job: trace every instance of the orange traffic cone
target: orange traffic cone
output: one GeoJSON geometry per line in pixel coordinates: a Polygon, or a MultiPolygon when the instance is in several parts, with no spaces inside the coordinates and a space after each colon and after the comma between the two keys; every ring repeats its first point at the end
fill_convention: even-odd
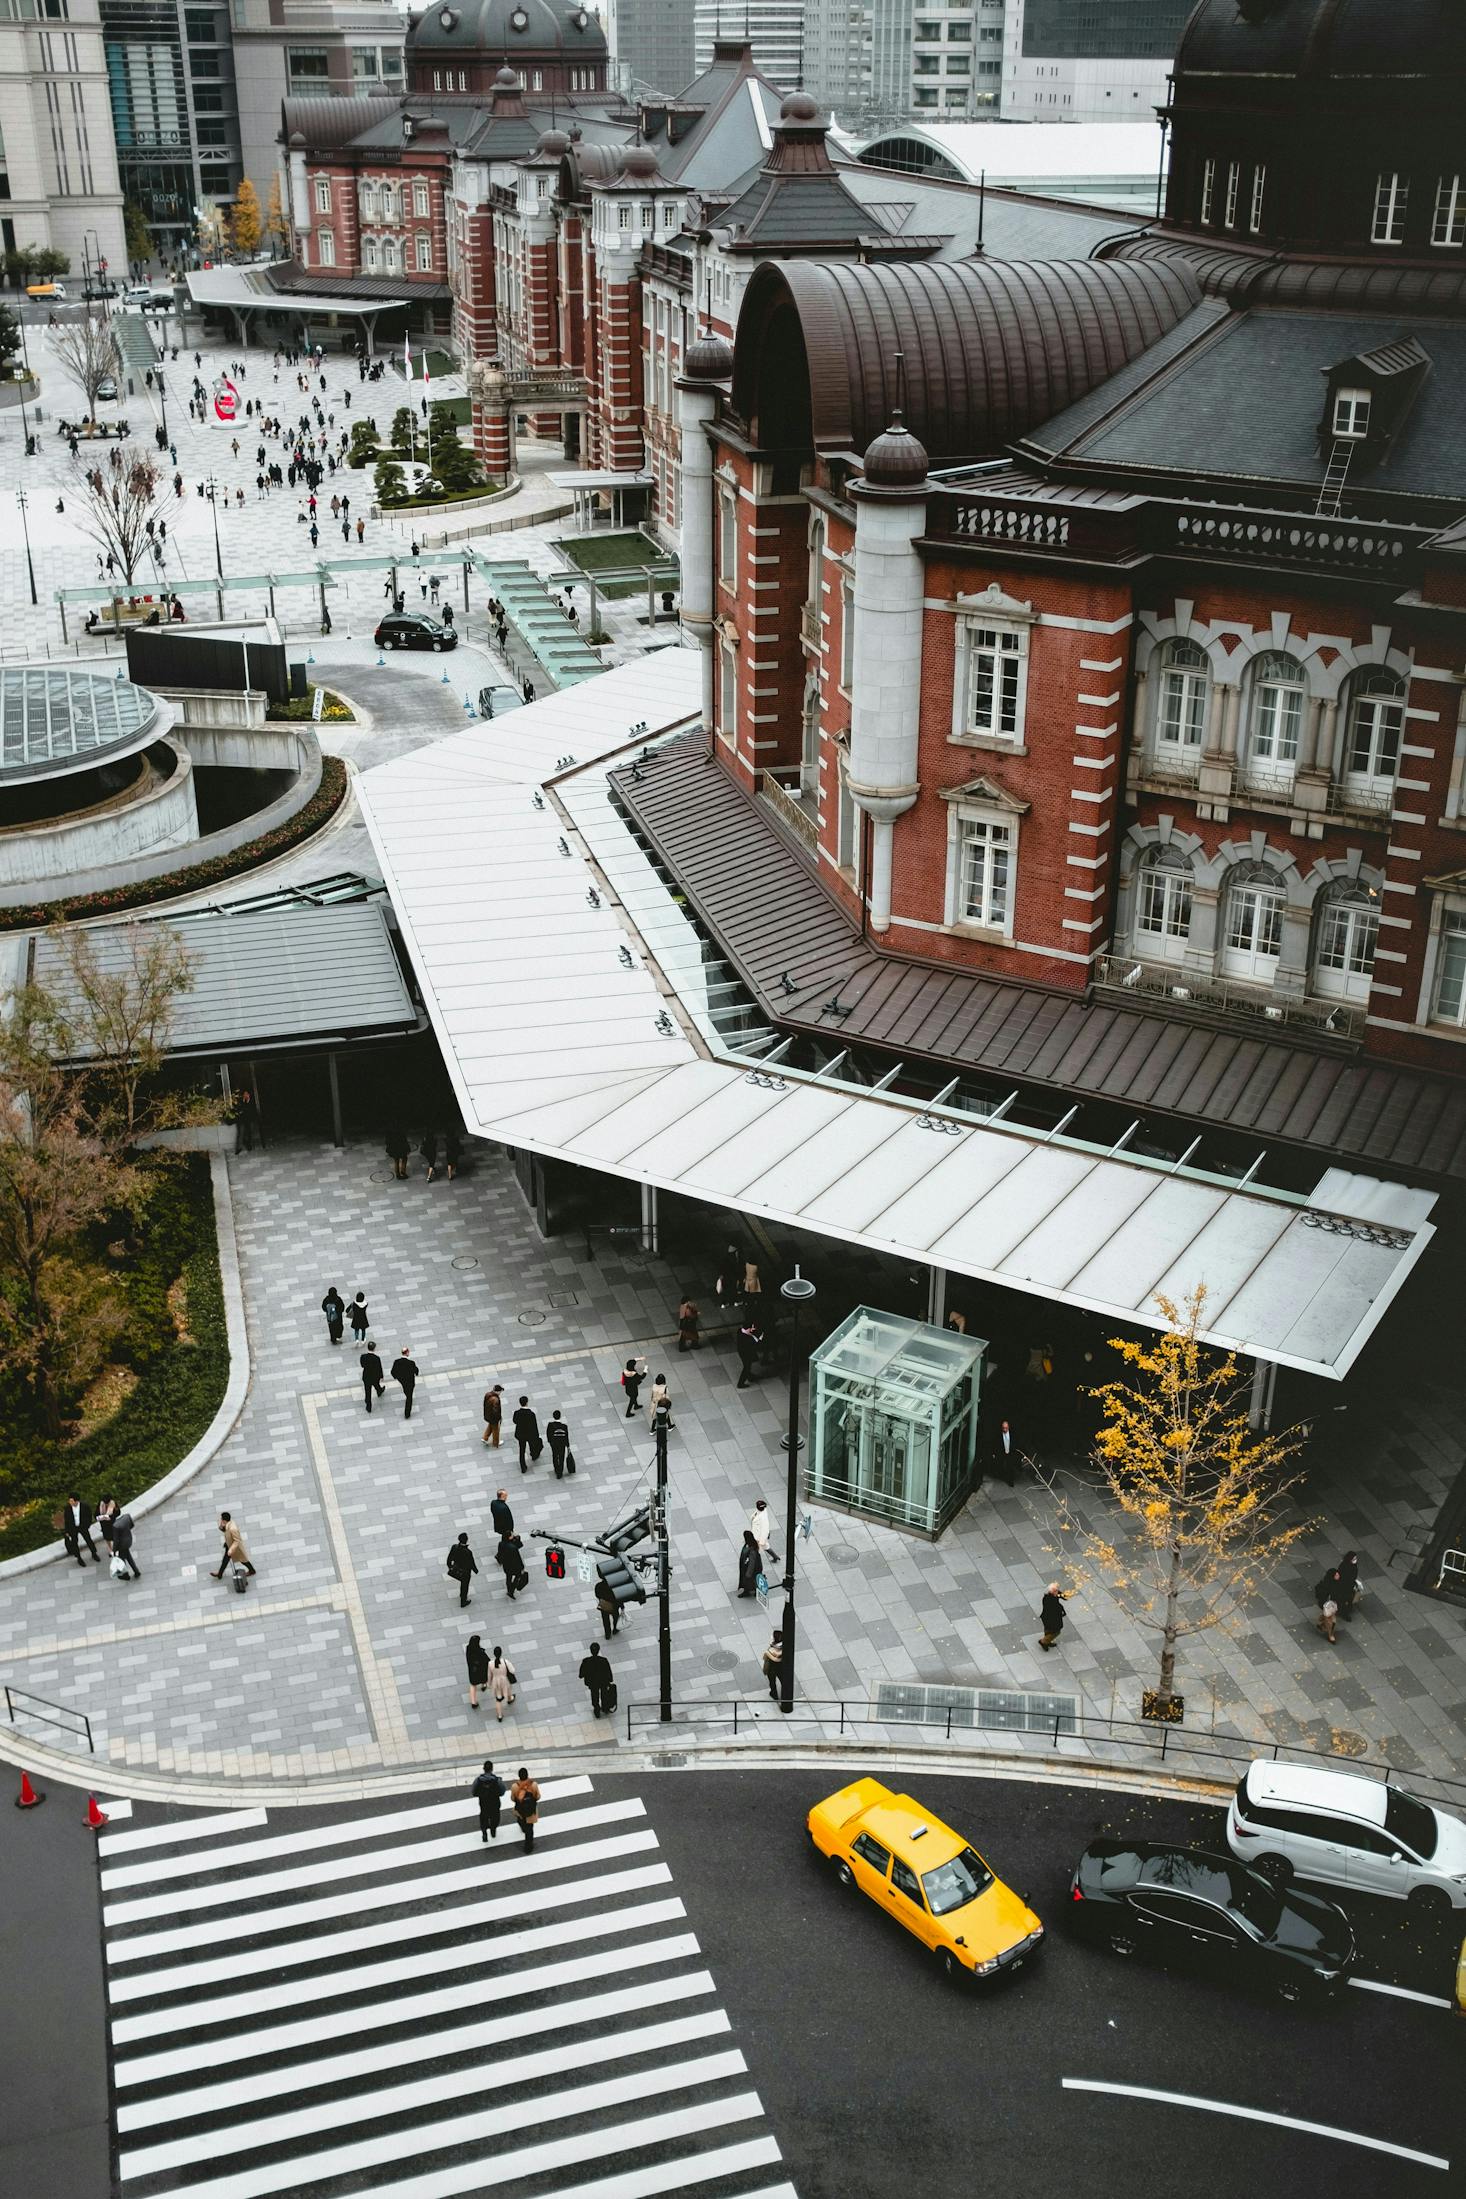
{"type": "Polygon", "coordinates": [[[109,1821],[108,1817],[100,1808],[94,1795],[88,1797],[86,1828],[98,1831],[107,1825],[109,1821]]]}
{"type": "Polygon", "coordinates": [[[28,1773],[22,1772],[20,1793],[15,1800],[15,1806],[20,1809],[31,1809],[40,1805],[46,1798],[45,1794],[34,1789],[28,1773]]]}

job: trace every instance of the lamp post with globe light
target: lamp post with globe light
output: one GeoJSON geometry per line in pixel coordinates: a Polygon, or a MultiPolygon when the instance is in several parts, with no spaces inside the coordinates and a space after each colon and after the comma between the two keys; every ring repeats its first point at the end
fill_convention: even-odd
{"type": "Polygon", "coordinates": [[[796,1634],[795,1595],[795,1544],[798,1525],[798,1465],[801,1442],[799,1434],[800,1350],[800,1315],[816,1296],[816,1286],[802,1275],[797,1263],[792,1276],[781,1285],[781,1296],[789,1307],[790,1327],[789,1408],[787,1440],[786,1532],[779,1703],[781,1714],[792,1714],[794,1701],[796,1634]]]}

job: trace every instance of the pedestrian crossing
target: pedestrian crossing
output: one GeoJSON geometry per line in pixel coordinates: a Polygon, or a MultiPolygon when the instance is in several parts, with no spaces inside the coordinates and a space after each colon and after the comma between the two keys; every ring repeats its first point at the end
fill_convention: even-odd
{"type": "Polygon", "coordinates": [[[309,2199],[433,2199],[513,2188],[517,2199],[646,2199],[682,2191],[704,2199],[797,2199],[745,2061],[639,1797],[596,1793],[589,1778],[545,1779],[534,1850],[526,1855],[508,1810],[496,1841],[482,1844],[472,1795],[352,1812],[242,1811],[101,1835],[99,1847],[109,2001],[118,2186],[127,2199],[266,2199],[273,2193],[309,2199]]]}

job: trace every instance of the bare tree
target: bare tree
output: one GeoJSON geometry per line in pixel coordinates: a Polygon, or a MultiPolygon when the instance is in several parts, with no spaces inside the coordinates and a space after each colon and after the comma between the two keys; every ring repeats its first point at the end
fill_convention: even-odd
{"type": "Polygon", "coordinates": [[[75,1065],[88,1122],[117,1161],[133,1154],[140,1140],[158,1132],[221,1119],[222,1103],[201,1093],[164,1089],[159,1078],[166,1063],[175,1003],[194,987],[192,961],[179,930],[155,919],[110,927],[104,935],[79,925],[56,925],[47,940],[60,961],[62,974],[47,987],[53,1004],[55,1042],[61,1057],[75,1065]]]}
{"type": "Polygon", "coordinates": [[[119,350],[109,321],[105,316],[88,313],[53,334],[53,344],[68,372],[81,390],[85,400],[87,418],[94,418],[101,384],[109,376],[120,382],[122,364],[119,350]]]}
{"type": "Polygon", "coordinates": [[[174,501],[165,472],[146,452],[130,444],[110,446],[105,455],[79,452],[75,461],[79,504],[78,523],[84,533],[120,567],[125,584],[131,586],[149,543],[156,538],[156,523],[174,501]]]}

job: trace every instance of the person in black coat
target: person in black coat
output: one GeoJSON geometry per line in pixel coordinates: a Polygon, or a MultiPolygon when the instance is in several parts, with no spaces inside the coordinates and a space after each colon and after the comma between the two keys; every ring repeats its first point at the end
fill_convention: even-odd
{"type": "Polygon", "coordinates": [[[598,1645],[592,1643],[588,1654],[579,1664],[578,1675],[590,1695],[593,1714],[598,1718],[611,1708],[611,1691],[613,1684],[612,1668],[598,1645]]]}
{"type": "Polygon", "coordinates": [[[435,1177],[438,1154],[437,1134],[430,1130],[425,1133],[418,1150],[426,1166],[427,1181],[432,1182],[435,1177]]]}
{"type": "Polygon", "coordinates": [[[1357,1553],[1351,1550],[1343,1555],[1335,1569],[1338,1585],[1335,1594],[1338,1605],[1338,1615],[1347,1620],[1352,1617],[1352,1610],[1358,1594],[1359,1571],[1357,1553]]]}
{"type": "Polygon", "coordinates": [[[132,1547],[134,1527],[132,1516],[124,1510],[114,1514],[111,1522],[112,1532],[109,1538],[115,1558],[121,1560],[133,1578],[140,1578],[140,1571],[132,1556],[132,1547]]]}
{"type": "Polygon", "coordinates": [[[339,1346],[342,1341],[346,1310],[345,1303],[336,1287],[332,1283],[321,1303],[321,1309],[327,1319],[329,1339],[332,1345],[339,1346]]]}
{"type": "Polygon", "coordinates": [[[478,1633],[469,1637],[466,1647],[466,1660],[470,1706],[478,1709],[478,1690],[488,1684],[489,1670],[489,1660],[478,1633]]]}
{"type": "Polygon", "coordinates": [[[410,1150],[410,1144],[406,1133],[400,1124],[393,1124],[386,1134],[385,1149],[393,1164],[394,1176],[399,1180],[407,1179],[410,1150]]]}
{"type": "Polygon", "coordinates": [[[511,1601],[520,1589],[528,1585],[529,1577],[523,1563],[522,1538],[515,1534],[510,1534],[501,1538],[496,1554],[497,1561],[504,1573],[508,1595],[511,1601]]]}
{"type": "Polygon", "coordinates": [[[544,1433],[549,1446],[556,1478],[563,1478],[567,1468],[572,1474],[576,1471],[573,1454],[570,1450],[570,1432],[558,1408],[553,1411],[544,1433]]]}
{"type": "Polygon", "coordinates": [[[384,1394],[383,1363],[372,1341],[368,1340],[365,1350],[360,1354],[360,1364],[366,1411],[371,1414],[374,1393],[378,1396],[384,1394]]]}
{"type": "Polygon", "coordinates": [[[740,1597],[752,1597],[756,1592],[756,1582],[763,1569],[762,1553],[751,1530],[745,1529],[738,1561],[738,1587],[737,1592],[740,1597]]]}
{"type": "Polygon", "coordinates": [[[419,1372],[417,1365],[410,1354],[410,1347],[404,1345],[390,1370],[391,1376],[402,1388],[405,1400],[404,1418],[410,1418],[412,1414],[414,1392],[419,1372]]]}
{"type": "Polygon", "coordinates": [[[80,1553],[83,1541],[94,1562],[101,1563],[100,1554],[93,1543],[91,1534],[94,1518],[92,1508],[77,1495],[68,1497],[62,1509],[61,1520],[63,1538],[67,1552],[84,1571],[85,1562],[80,1553]]]}
{"type": "Polygon", "coordinates": [[[473,1791],[477,1800],[482,1844],[486,1844],[489,1838],[496,1838],[501,1819],[502,1798],[507,1791],[506,1782],[495,1773],[492,1760],[485,1760],[482,1772],[473,1780],[473,1791]]]}
{"type": "Polygon", "coordinates": [[[537,1417],[530,1407],[528,1397],[522,1394],[512,1418],[513,1432],[518,1444],[519,1462],[522,1472],[527,1472],[529,1459],[537,1459],[543,1447],[537,1417]]]}
{"type": "Polygon", "coordinates": [[[1039,1646],[1046,1651],[1055,1646],[1065,1623],[1064,1605],[1066,1597],[1058,1582],[1050,1583],[1043,1596],[1041,1607],[1042,1632],[1039,1646]]]}
{"type": "Polygon", "coordinates": [[[358,1292],[348,1309],[347,1317],[353,1330],[354,1340],[359,1343],[365,1338],[369,1323],[369,1313],[363,1293],[358,1292]]]}
{"type": "Polygon", "coordinates": [[[507,1492],[500,1488],[491,1503],[491,1522],[495,1532],[501,1539],[513,1533],[514,1525],[514,1516],[507,1499],[507,1492]]]}
{"type": "Polygon", "coordinates": [[[621,1607],[611,1586],[603,1577],[598,1577],[595,1586],[595,1600],[601,1616],[604,1637],[608,1639],[620,1629],[621,1607]]]}
{"type": "Polygon", "coordinates": [[[449,1181],[454,1179],[461,1157],[461,1138],[457,1128],[449,1127],[445,1133],[443,1147],[446,1174],[449,1181]]]}
{"type": "Polygon", "coordinates": [[[740,1366],[740,1373],[736,1387],[740,1389],[747,1387],[755,1375],[755,1362],[764,1341],[762,1330],[756,1320],[750,1315],[741,1325],[736,1338],[736,1345],[740,1366]]]}
{"type": "Polygon", "coordinates": [[[447,1554],[446,1567],[449,1576],[458,1582],[460,1608],[467,1606],[470,1601],[469,1582],[478,1569],[476,1560],[469,1545],[468,1532],[462,1531],[447,1554]]]}

